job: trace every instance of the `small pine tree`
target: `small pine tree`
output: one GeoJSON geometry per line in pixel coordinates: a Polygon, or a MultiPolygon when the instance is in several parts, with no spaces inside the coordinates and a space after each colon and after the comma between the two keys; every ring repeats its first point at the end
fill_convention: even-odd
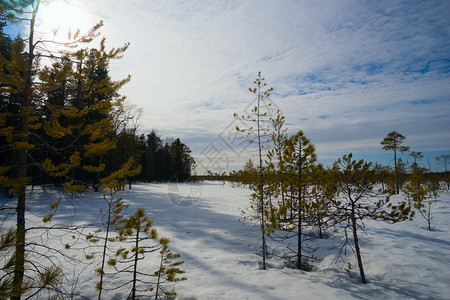
{"type": "Polygon", "coordinates": [[[103,243],[101,257],[101,266],[98,268],[96,273],[100,276],[100,279],[96,286],[98,293],[98,299],[100,300],[103,288],[103,281],[105,274],[105,265],[108,254],[107,252],[109,248],[108,243],[117,241],[117,237],[111,237],[111,231],[114,230],[123,219],[123,214],[130,204],[125,203],[121,197],[117,198],[114,198],[115,193],[123,188],[127,183],[126,178],[134,176],[140,172],[140,166],[133,169],[134,165],[134,159],[131,157],[127,163],[122,166],[122,168],[113,173],[109,176],[102,179],[102,186],[109,191],[109,199],[106,193],[103,194],[103,198],[107,204],[107,212],[99,211],[103,216],[103,224],[105,232],[105,236],[99,237],[100,230],[96,230],[95,234],[90,234],[87,236],[87,240],[94,243],[98,242],[99,240],[103,240],[103,243]]]}
{"type": "Polygon", "coordinates": [[[315,216],[315,221],[313,222],[317,229],[319,238],[321,239],[325,237],[325,232],[332,224],[332,211],[331,204],[337,192],[337,187],[333,180],[331,171],[326,169],[320,164],[312,166],[312,184],[310,190],[312,211],[315,216]]]}
{"type": "Polygon", "coordinates": [[[432,218],[431,213],[431,202],[428,202],[428,206],[424,203],[431,197],[433,190],[433,186],[425,182],[424,181],[422,171],[418,168],[414,168],[413,173],[409,176],[409,180],[404,186],[402,190],[403,193],[410,206],[414,207],[427,222],[427,227],[430,232],[431,230],[431,222],[432,218]]]}
{"type": "MultiPolygon", "coordinates": [[[[95,273],[100,276],[99,282],[96,284],[96,288],[98,291],[98,299],[101,299],[103,288],[103,284],[105,273],[105,265],[108,257],[108,253],[110,250],[109,243],[117,241],[117,236],[112,236],[112,232],[118,224],[118,223],[123,217],[123,213],[128,206],[121,197],[117,198],[114,198],[114,193],[110,193],[109,199],[105,193],[103,196],[103,198],[107,205],[107,211],[99,210],[103,218],[104,235],[100,235],[102,230],[100,229],[96,230],[93,234],[89,233],[86,238],[90,243],[96,244],[101,241],[103,242],[101,252],[101,259],[100,266],[95,273]]],[[[93,259],[95,255],[92,252],[86,255],[86,259],[93,259]]]]}
{"type": "MultiPolygon", "coordinates": [[[[114,267],[116,272],[130,274],[131,279],[120,286],[131,284],[131,288],[130,299],[137,299],[139,293],[156,290],[156,298],[161,293],[173,296],[176,294],[165,288],[165,282],[177,282],[185,278],[177,278],[176,275],[185,273],[177,267],[184,262],[175,262],[180,256],[171,252],[168,248],[169,239],[163,237],[157,241],[158,236],[157,231],[153,226],[153,221],[149,219],[143,208],[138,208],[132,216],[118,221],[122,225],[116,228],[120,241],[131,244],[130,248],[121,247],[116,252],[116,257],[108,260],[108,265],[114,267]],[[141,270],[138,263],[145,258],[147,254],[159,252],[161,259],[158,271],[152,274],[141,270]],[[149,278],[157,276],[156,282],[149,278]]],[[[98,269],[97,272],[104,272],[104,270],[98,269]]]]}
{"type": "MultiPolygon", "coordinates": [[[[352,159],[351,153],[337,160],[333,167],[338,185],[338,192],[341,197],[334,200],[333,205],[335,209],[335,216],[338,221],[342,223],[347,223],[345,229],[350,228],[352,232],[354,249],[358,264],[362,283],[367,283],[364,270],[363,265],[358,234],[358,229],[363,228],[365,219],[380,220],[391,223],[399,222],[412,217],[411,209],[406,202],[401,202],[396,205],[391,205],[389,196],[382,195],[380,190],[374,190],[377,183],[377,175],[375,170],[371,167],[371,163],[364,162],[364,160],[357,161],[352,159]]],[[[343,248],[349,242],[347,238],[343,245],[343,248]]]]}
{"type": "Polygon", "coordinates": [[[440,195],[442,191],[441,190],[439,175],[435,173],[429,173],[428,175],[428,179],[427,183],[430,197],[432,197],[436,200],[440,195]]]}
{"type": "Polygon", "coordinates": [[[185,277],[178,277],[176,276],[186,273],[178,267],[183,264],[183,261],[177,260],[182,256],[177,253],[173,253],[168,247],[169,239],[161,238],[160,242],[163,246],[160,252],[160,265],[159,270],[154,273],[157,277],[156,287],[153,287],[149,290],[151,291],[155,290],[155,299],[161,299],[161,294],[165,296],[166,298],[171,299],[175,297],[176,293],[170,290],[166,285],[169,283],[174,283],[188,279],[185,277]]]}

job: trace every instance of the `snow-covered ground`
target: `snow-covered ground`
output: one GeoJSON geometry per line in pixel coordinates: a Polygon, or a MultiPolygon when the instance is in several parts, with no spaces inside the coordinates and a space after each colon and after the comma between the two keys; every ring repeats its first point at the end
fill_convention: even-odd
{"type": "MultiPolygon", "coordinates": [[[[342,238],[342,232],[335,233],[330,239],[316,241],[321,248],[316,254],[320,260],[315,263],[315,271],[309,272],[286,268],[282,262],[272,258],[268,260],[268,271],[261,270],[261,258],[257,253],[260,243],[260,230],[255,224],[240,222],[242,215],[241,211],[248,206],[250,190],[216,182],[203,182],[188,184],[136,184],[119,195],[131,203],[128,213],[133,213],[138,206],[144,208],[161,236],[170,238],[170,248],[175,252],[180,253],[184,263],[181,268],[185,270],[188,280],[177,283],[175,287],[179,299],[450,299],[450,194],[444,193],[437,201],[433,201],[432,211],[434,231],[427,231],[425,220],[418,214],[413,222],[408,221],[392,225],[374,221],[366,221],[366,234],[359,235],[362,245],[363,259],[368,285],[360,283],[356,261],[352,251],[347,252],[344,264],[332,264],[337,250],[328,249],[342,238]],[[351,277],[344,269],[348,261],[352,263],[351,277]]],[[[106,206],[100,194],[93,193],[84,198],[73,198],[63,202],[51,224],[78,224],[100,221],[99,209],[106,206]]],[[[60,261],[66,268],[67,280],[74,282],[75,274],[81,273],[76,284],[66,287],[67,291],[75,290],[76,299],[96,299],[94,266],[72,265],[68,262],[60,261]]],[[[49,205],[58,198],[58,193],[50,189],[36,188],[28,193],[28,225],[38,224],[44,215],[49,213],[49,205]]],[[[124,299],[129,294],[130,288],[105,292],[103,299],[124,299]]],[[[158,257],[141,265],[150,273],[154,273],[158,257]]],[[[48,238],[57,247],[56,237],[64,242],[69,237],[39,236],[42,240],[48,238]]],[[[14,220],[12,215],[2,224],[2,228],[14,225],[14,220]]],[[[14,199],[0,199],[4,206],[14,206],[14,199]]],[[[117,283],[125,279],[122,275],[114,279],[117,283]]],[[[276,243],[269,241],[269,247],[276,247],[276,243]]]]}

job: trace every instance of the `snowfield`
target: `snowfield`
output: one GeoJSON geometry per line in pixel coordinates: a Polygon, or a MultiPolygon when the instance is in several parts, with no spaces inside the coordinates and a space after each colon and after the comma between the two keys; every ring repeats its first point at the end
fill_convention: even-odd
{"type": "MultiPolygon", "coordinates": [[[[174,285],[178,299],[450,299],[450,193],[445,193],[436,201],[432,201],[432,225],[436,228],[431,232],[426,229],[426,222],[418,213],[413,222],[407,221],[392,225],[375,221],[366,221],[366,233],[359,233],[368,285],[360,284],[359,273],[353,252],[349,249],[344,263],[336,264],[332,263],[337,251],[329,249],[343,238],[343,231],[334,232],[329,239],[315,240],[321,248],[314,254],[320,259],[314,263],[315,271],[309,272],[287,268],[282,261],[272,258],[267,261],[268,271],[261,270],[261,257],[258,253],[260,242],[260,231],[256,224],[241,222],[243,209],[249,206],[250,189],[241,187],[233,187],[230,183],[210,182],[184,184],[134,184],[131,189],[117,194],[131,203],[126,214],[132,214],[139,206],[144,208],[161,236],[169,238],[171,251],[180,253],[184,263],[181,267],[186,273],[187,280],[174,285]],[[354,266],[349,274],[345,269],[348,261],[354,266]]],[[[101,194],[93,193],[83,198],[70,198],[62,202],[51,224],[55,226],[59,224],[72,225],[100,222],[101,217],[98,211],[106,206],[101,194]]],[[[97,266],[93,264],[78,264],[61,259],[60,263],[64,266],[67,283],[64,289],[76,299],[96,299],[95,283],[98,279],[93,271],[97,266]]],[[[49,205],[58,199],[60,194],[55,189],[36,187],[28,192],[27,227],[42,225],[41,218],[50,212],[49,205]]],[[[27,236],[31,240],[36,239],[60,248],[72,240],[72,235],[54,233],[50,235],[34,230],[27,236]]],[[[127,287],[119,290],[105,291],[103,299],[126,299],[131,288],[127,287]]],[[[141,270],[154,273],[160,260],[156,254],[140,265],[141,270]]],[[[70,249],[73,256],[84,259],[85,244],[82,240],[70,249]]],[[[129,280],[122,274],[106,280],[105,287],[129,280]]],[[[14,215],[7,216],[2,214],[2,230],[14,225],[14,215]]],[[[15,207],[15,200],[1,198],[2,207],[15,207]]],[[[282,245],[268,240],[268,245],[273,249],[282,245]]]]}

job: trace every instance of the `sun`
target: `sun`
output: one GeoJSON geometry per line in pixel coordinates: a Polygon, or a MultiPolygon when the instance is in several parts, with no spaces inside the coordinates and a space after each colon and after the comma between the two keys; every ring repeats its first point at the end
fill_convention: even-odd
{"type": "Polygon", "coordinates": [[[73,33],[80,29],[82,33],[85,32],[101,20],[88,10],[87,6],[82,4],[81,1],[70,1],[56,0],[54,1],[43,1],[39,9],[36,25],[37,32],[44,38],[61,41],[67,40],[68,34],[69,31],[73,33]]]}

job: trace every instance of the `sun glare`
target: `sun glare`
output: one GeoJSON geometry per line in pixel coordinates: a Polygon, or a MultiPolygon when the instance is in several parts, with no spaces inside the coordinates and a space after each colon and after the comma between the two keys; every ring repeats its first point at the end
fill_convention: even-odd
{"type": "Polygon", "coordinates": [[[80,4],[79,1],[50,1],[41,4],[37,22],[36,23],[38,32],[44,37],[48,39],[66,40],[69,32],[75,33],[78,28],[81,32],[85,32],[95,24],[100,21],[93,16],[93,14],[88,11],[86,7],[80,4]]]}

